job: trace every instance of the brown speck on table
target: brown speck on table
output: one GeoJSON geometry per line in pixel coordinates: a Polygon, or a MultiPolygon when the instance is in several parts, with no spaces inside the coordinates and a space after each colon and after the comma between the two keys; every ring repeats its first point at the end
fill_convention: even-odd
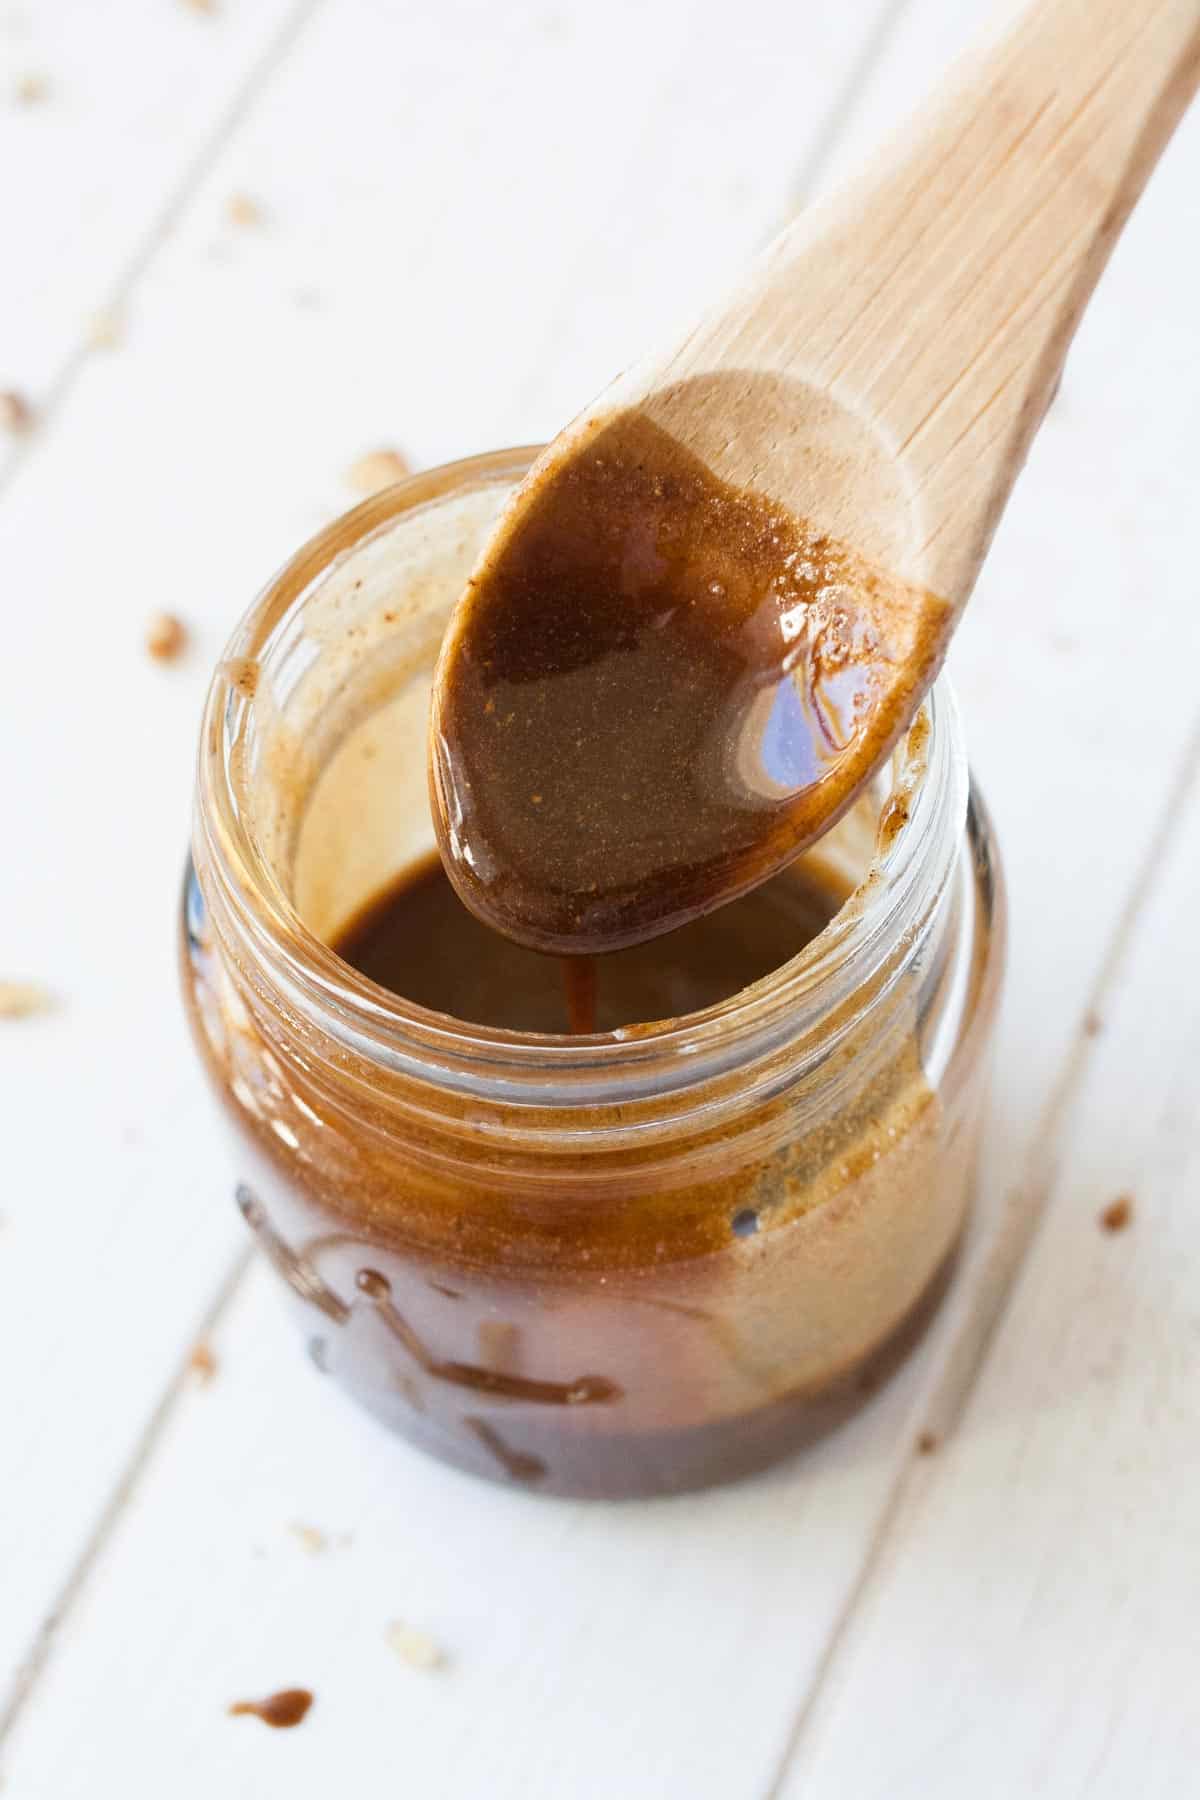
{"type": "Polygon", "coordinates": [[[214,1352],[206,1342],[202,1340],[194,1346],[189,1358],[188,1367],[200,1383],[207,1385],[214,1378],[218,1368],[218,1361],[214,1352]]]}
{"type": "Polygon", "coordinates": [[[1084,1035],[1090,1038],[1100,1035],[1104,1028],[1103,1020],[1098,1012],[1090,1008],[1084,1015],[1083,1028],[1084,1035]]]}
{"type": "Polygon", "coordinates": [[[315,1699],[311,1691],[301,1688],[292,1688],[279,1691],[259,1701],[240,1701],[231,1704],[228,1709],[231,1716],[255,1716],[274,1728],[290,1728],[299,1724],[306,1716],[315,1699]]]}
{"type": "Polygon", "coordinates": [[[55,998],[48,989],[38,983],[26,981],[12,981],[0,979],[0,1019],[23,1019],[54,1010],[55,998]]]}
{"type": "Polygon", "coordinates": [[[387,1644],[401,1659],[412,1667],[427,1670],[434,1670],[445,1666],[447,1658],[441,1647],[429,1636],[398,1621],[393,1621],[387,1627],[384,1634],[387,1644]]]}
{"type": "Polygon", "coordinates": [[[14,390],[0,391],[0,427],[14,434],[20,433],[29,429],[33,421],[33,413],[29,403],[22,394],[14,390]]]}
{"type": "Polygon", "coordinates": [[[50,93],[50,84],[46,76],[39,72],[30,72],[18,78],[15,85],[14,92],[17,103],[24,106],[41,104],[46,101],[50,93]]]}
{"type": "Polygon", "coordinates": [[[1126,1229],[1132,1221],[1133,1213],[1133,1197],[1128,1194],[1121,1194],[1099,1213],[1099,1222],[1103,1230],[1109,1233],[1117,1233],[1126,1229]]]}
{"type": "Polygon", "coordinates": [[[940,1447],[940,1438],[937,1434],[929,1430],[922,1430],[918,1436],[916,1446],[918,1453],[923,1456],[933,1455],[940,1447]]]}
{"type": "Polygon", "coordinates": [[[182,4],[189,10],[202,15],[215,16],[219,9],[218,0],[182,0],[182,4]]]}
{"type": "Polygon", "coordinates": [[[243,192],[237,192],[230,196],[227,205],[227,215],[232,223],[245,227],[257,227],[263,225],[265,215],[262,207],[253,197],[243,192]]]}
{"type": "Polygon", "coordinates": [[[376,494],[406,478],[412,472],[407,459],[395,448],[380,448],[365,454],[355,461],[346,472],[346,481],[354,490],[366,497],[376,494]]]}
{"type": "Polygon", "coordinates": [[[174,615],[166,612],[153,614],[146,627],[145,645],[148,653],[156,661],[167,662],[176,660],[183,652],[187,643],[187,631],[182,621],[174,615]]]}

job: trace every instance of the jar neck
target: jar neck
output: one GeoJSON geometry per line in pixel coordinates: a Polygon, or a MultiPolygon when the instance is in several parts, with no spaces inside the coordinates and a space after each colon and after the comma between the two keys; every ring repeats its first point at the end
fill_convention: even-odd
{"type": "Polygon", "coordinates": [[[707,1126],[788,1092],[819,1108],[846,1073],[838,1047],[853,1040],[857,1056],[883,1031],[900,987],[945,923],[967,808],[968,780],[956,710],[948,686],[939,681],[891,763],[875,858],[865,879],[828,927],[793,960],[724,1002],[685,1018],[588,1037],[545,1036],[478,1026],[426,1010],[384,990],[348,965],[300,919],[249,805],[246,770],[266,707],[280,708],[279,692],[259,677],[302,631],[304,613],[324,575],[350,547],[363,545],[402,512],[472,480],[512,485],[529,453],[508,453],[426,476],[369,502],[308,545],[266,590],[235,636],[210,688],[202,736],[194,836],[194,863],[219,961],[275,1055],[298,1060],[316,1081],[375,1093],[436,1119],[469,1106],[477,1128],[507,1140],[535,1130],[541,1143],[608,1134],[613,1143],[672,1130],[701,1113],[707,1126]]]}

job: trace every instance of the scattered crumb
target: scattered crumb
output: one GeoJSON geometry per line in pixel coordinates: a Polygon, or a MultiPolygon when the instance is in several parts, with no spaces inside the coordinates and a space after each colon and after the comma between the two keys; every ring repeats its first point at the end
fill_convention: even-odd
{"type": "Polygon", "coordinates": [[[1126,1229],[1132,1221],[1134,1208],[1132,1195],[1121,1194],[1099,1213],[1099,1222],[1103,1230],[1110,1233],[1117,1233],[1126,1229]]]}
{"type": "Polygon", "coordinates": [[[408,476],[411,472],[409,463],[399,451],[391,448],[381,448],[363,455],[347,469],[346,480],[350,486],[364,496],[374,495],[408,476]]]}
{"type": "Polygon", "coordinates": [[[239,192],[232,195],[227,204],[227,215],[232,223],[245,227],[260,227],[264,221],[264,213],[260,204],[250,195],[239,192]]]}
{"type": "Polygon", "coordinates": [[[293,1521],[288,1528],[307,1552],[314,1555],[322,1553],[329,1548],[329,1539],[326,1533],[313,1526],[293,1521]]]}
{"type": "Polygon", "coordinates": [[[922,1430],[918,1436],[916,1446],[918,1453],[925,1456],[935,1453],[940,1447],[940,1437],[935,1433],[929,1430],[922,1430]]]}
{"type": "Polygon", "coordinates": [[[86,338],[89,347],[96,349],[111,349],[120,345],[124,336],[124,319],[119,310],[114,307],[104,309],[94,314],[88,323],[86,338]]]}
{"type": "Polygon", "coordinates": [[[1083,1031],[1086,1036],[1093,1038],[1101,1034],[1104,1028],[1104,1022],[1099,1013],[1090,1009],[1084,1014],[1083,1025],[1083,1031]]]}
{"type": "Polygon", "coordinates": [[[294,1688],[279,1691],[260,1701],[242,1701],[231,1704],[228,1709],[231,1716],[255,1716],[274,1728],[290,1728],[299,1724],[306,1716],[314,1701],[314,1696],[308,1689],[294,1688]]]}
{"type": "Polygon", "coordinates": [[[23,395],[14,390],[0,391],[0,426],[15,434],[25,431],[31,426],[33,419],[32,409],[23,395]]]}
{"type": "Polygon", "coordinates": [[[183,4],[190,10],[203,15],[215,16],[219,9],[216,0],[182,0],[183,4]]]}
{"type": "Polygon", "coordinates": [[[414,1668],[433,1670],[445,1666],[447,1659],[441,1648],[430,1636],[394,1620],[385,1628],[385,1639],[390,1648],[405,1662],[414,1668]]]}
{"type": "Polygon", "coordinates": [[[148,654],[157,661],[168,662],[176,660],[183,652],[187,643],[187,629],[179,618],[167,612],[160,612],[153,615],[147,625],[145,643],[148,654]]]}
{"type": "Polygon", "coordinates": [[[216,1375],[218,1367],[217,1357],[207,1342],[201,1340],[194,1347],[189,1358],[189,1369],[201,1383],[207,1385],[216,1375]]]}
{"type": "Polygon", "coordinates": [[[46,76],[39,72],[30,72],[18,78],[14,90],[16,101],[22,105],[36,105],[46,101],[50,93],[50,84],[46,76]]]}
{"type": "Polygon", "coordinates": [[[38,983],[0,980],[0,1018],[20,1019],[51,1011],[55,1005],[54,997],[48,989],[38,983]]]}

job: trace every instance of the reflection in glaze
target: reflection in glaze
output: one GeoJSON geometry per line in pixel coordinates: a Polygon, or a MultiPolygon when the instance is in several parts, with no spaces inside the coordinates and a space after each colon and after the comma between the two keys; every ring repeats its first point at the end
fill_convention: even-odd
{"type": "MultiPolygon", "coordinates": [[[[387,1276],[368,1266],[357,1271],[355,1288],[424,1375],[455,1390],[465,1390],[497,1401],[556,1406],[575,1406],[613,1403],[622,1396],[617,1384],[599,1375],[585,1375],[566,1382],[541,1381],[493,1368],[436,1357],[395,1305],[387,1276]]],[[[338,1325],[346,1325],[353,1311],[320,1277],[312,1262],[312,1250],[358,1242],[345,1234],[313,1239],[306,1254],[294,1251],[272,1227],[260,1202],[247,1184],[241,1182],[236,1191],[237,1204],[275,1269],[302,1300],[314,1305],[338,1325]]],[[[541,1459],[511,1447],[487,1419],[469,1414],[456,1422],[468,1432],[510,1479],[531,1485],[548,1473],[541,1459]]],[[[518,1331],[504,1322],[486,1321],[477,1328],[481,1353],[500,1363],[515,1359],[518,1331]]],[[[409,1371],[394,1374],[395,1386],[415,1412],[428,1411],[419,1381],[409,1371]]],[[[321,1373],[329,1372],[329,1341],[319,1333],[308,1338],[309,1357],[321,1373]]],[[[303,1690],[292,1690],[263,1703],[240,1702],[235,1710],[268,1716],[262,1709],[303,1690]]],[[[430,1283],[452,1299],[462,1298],[458,1292],[430,1283]]],[[[299,1722],[270,1719],[270,1723],[299,1722]]]]}
{"type": "Polygon", "coordinates": [[[306,1258],[294,1252],[274,1230],[267,1219],[263,1208],[247,1184],[241,1182],[236,1189],[236,1199],[239,1208],[275,1268],[301,1298],[319,1309],[338,1324],[344,1324],[349,1316],[349,1308],[321,1279],[306,1258]]]}
{"type": "Polygon", "coordinates": [[[390,1285],[386,1277],[372,1268],[363,1268],[356,1277],[356,1285],[421,1369],[434,1379],[500,1399],[554,1405],[606,1404],[621,1397],[617,1384],[601,1376],[587,1375],[566,1383],[535,1380],[459,1362],[436,1360],[393,1304],[390,1285]]]}
{"type": "Polygon", "coordinates": [[[546,1465],[538,1458],[529,1454],[513,1450],[485,1420],[474,1416],[464,1416],[462,1423],[493,1457],[509,1476],[516,1481],[531,1484],[543,1478],[547,1472],[546,1465]]]}
{"type": "Polygon", "coordinates": [[[422,1414],[426,1411],[424,1396],[415,1377],[408,1373],[399,1373],[394,1377],[397,1390],[402,1394],[414,1411],[422,1414]]]}

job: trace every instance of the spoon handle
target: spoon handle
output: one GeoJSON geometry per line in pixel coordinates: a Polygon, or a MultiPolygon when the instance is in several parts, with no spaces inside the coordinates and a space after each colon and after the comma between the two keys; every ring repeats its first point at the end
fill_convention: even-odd
{"type": "Polygon", "coordinates": [[[775,243],[759,273],[794,316],[781,322],[797,369],[876,424],[902,468],[915,511],[911,573],[954,605],[966,600],[1006,499],[1054,391],[1070,339],[1129,212],[1200,81],[1200,0],[1037,0],[994,48],[968,58],[944,95],[892,142],[860,180],[802,217],[775,243]],[[813,289],[814,253],[824,244],[837,279],[824,294],[813,289]],[[796,258],[804,259],[793,291],[782,277],[796,258]]]}

